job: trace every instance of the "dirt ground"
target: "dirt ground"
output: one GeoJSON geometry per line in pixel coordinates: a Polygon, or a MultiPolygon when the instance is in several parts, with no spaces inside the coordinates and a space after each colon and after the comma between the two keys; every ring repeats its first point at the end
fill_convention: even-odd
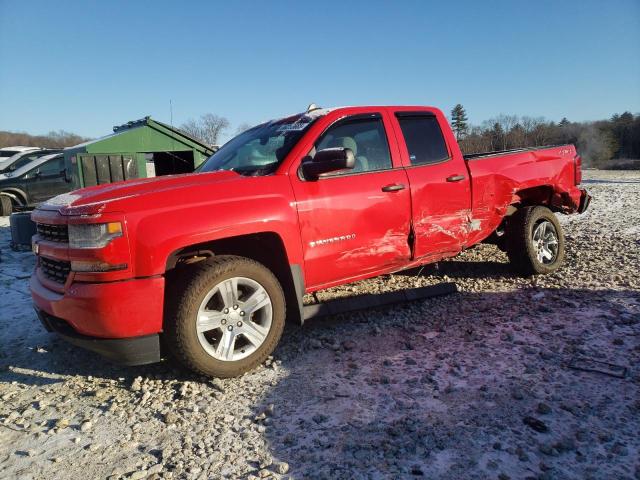
{"type": "Polygon", "coordinates": [[[595,198],[588,213],[561,218],[568,242],[566,265],[554,275],[523,279],[510,274],[504,253],[485,244],[449,261],[415,272],[381,277],[319,293],[321,299],[455,281],[461,292],[449,296],[308,322],[304,327],[289,326],[274,356],[258,369],[234,380],[213,380],[195,376],[167,362],[152,366],[128,368],[111,365],[96,355],[72,347],[43,330],[33,312],[27,284],[34,262],[30,252],[16,253],[7,248],[10,235],[6,217],[0,221],[0,478],[291,478],[330,479],[433,478],[452,479],[640,479],[640,171],[585,171],[585,184],[595,198]],[[607,372],[576,370],[582,365],[607,372]]]}

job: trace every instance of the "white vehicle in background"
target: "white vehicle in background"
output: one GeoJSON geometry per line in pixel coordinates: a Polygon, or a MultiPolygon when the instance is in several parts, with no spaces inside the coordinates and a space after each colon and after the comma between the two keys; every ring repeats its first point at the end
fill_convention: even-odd
{"type": "Polygon", "coordinates": [[[0,148],[0,160],[3,160],[16,154],[40,149],[40,147],[15,146],[14,146],[6,147],[0,148]]]}

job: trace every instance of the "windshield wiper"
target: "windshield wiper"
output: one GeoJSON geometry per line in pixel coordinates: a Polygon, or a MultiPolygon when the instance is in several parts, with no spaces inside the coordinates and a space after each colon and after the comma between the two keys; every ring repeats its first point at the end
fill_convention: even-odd
{"type": "Polygon", "coordinates": [[[265,166],[261,167],[254,167],[236,168],[232,169],[239,174],[245,176],[260,176],[270,174],[273,170],[273,166],[265,166]]]}

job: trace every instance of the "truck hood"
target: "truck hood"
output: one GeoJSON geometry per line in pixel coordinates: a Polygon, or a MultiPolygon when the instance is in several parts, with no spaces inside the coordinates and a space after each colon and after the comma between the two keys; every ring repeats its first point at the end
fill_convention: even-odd
{"type": "Polygon", "coordinates": [[[64,215],[94,215],[107,212],[126,211],[135,208],[137,204],[145,203],[145,197],[157,206],[161,203],[163,198],[170,198],[175,206],[175,199],[181,197],[177,189],[190,193],[204,189],[210,194],[204,197],[210,197],[212,192],[221,190],[216,185],[231,182],[240,182],[246,178],[232,171],[217,171],[204,173],[174,175],[132,180],[84,188],[54,197],[38,207],[42,210],[55,210],[64,215]]]}

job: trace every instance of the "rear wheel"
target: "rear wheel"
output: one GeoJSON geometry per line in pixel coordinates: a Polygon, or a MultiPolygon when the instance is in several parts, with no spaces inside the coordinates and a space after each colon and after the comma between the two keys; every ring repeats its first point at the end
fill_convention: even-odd
{"type": "Polygon", "coordinates": [[[264,361],[274,350],[282,334],[285,320],[285,301],[282,289],[274,274],[261,264],[247,258],[232,256],[218,256],[191,268],[174,282],[178,289],[170,302],[165,322],[166,330],[165,335],[168,346],[174,355],[187,367],[202,374],[218,377],[233,377],[245,373],[264,361]]]}
{"type": "Polygon", "coordinates": [[[12,213],[13,209],[11,198],[5,195],[0,195],[0,216],[8,216],[12,213]]]}
{"type": "Polygon", "coordinates": [[[517,272],[524,275],[544,274],[554,272],[562,265],[565,253],[565,241],[562,229],[555,214],[546,207],[538,206],[536,207],[525,207],[517,211],[508,221],[505,243],[507,254],[512,265],[517,272]]]}

